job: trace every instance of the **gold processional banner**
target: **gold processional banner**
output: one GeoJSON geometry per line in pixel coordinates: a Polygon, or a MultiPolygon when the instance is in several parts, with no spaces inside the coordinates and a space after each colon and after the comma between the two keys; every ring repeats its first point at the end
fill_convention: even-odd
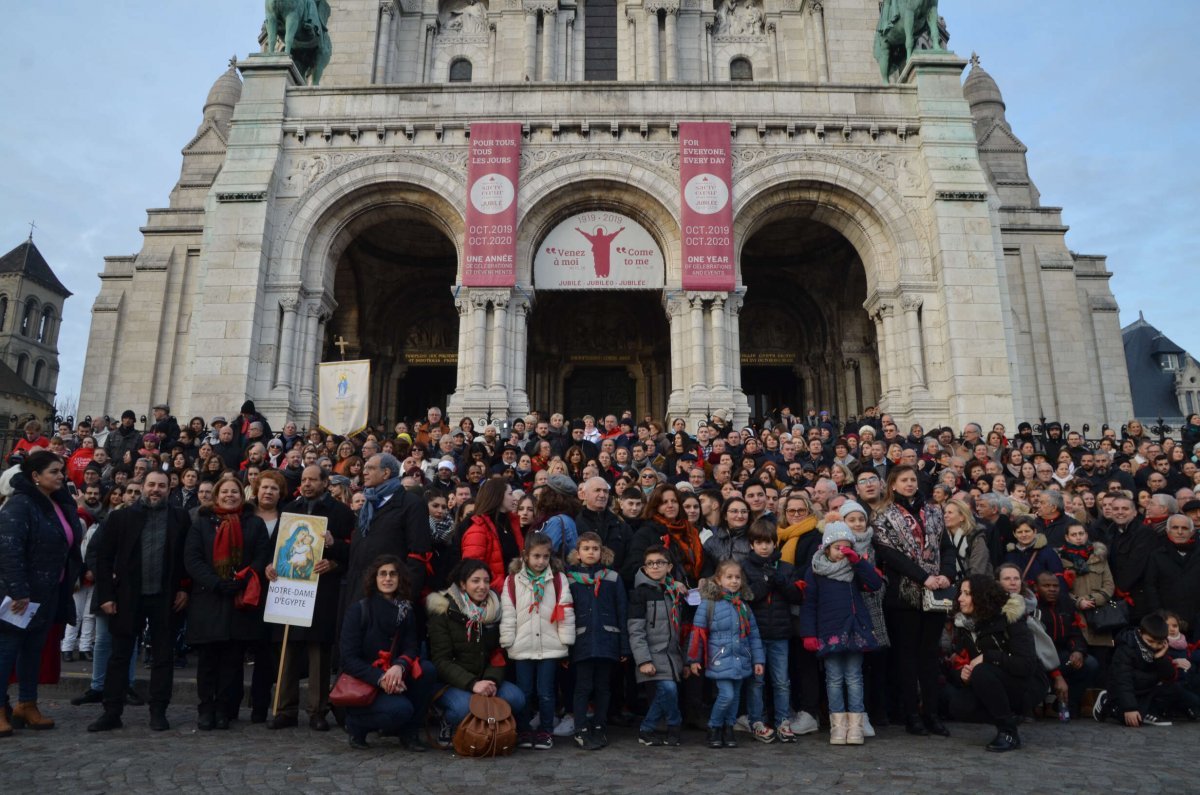
{"type": "Polygon", "coordinates": [[[345,436],[353,434],[367,428],[370,384],[370,360],[356,360],[350,361],[321,363],[319,367],[318,390],[318,421],[321,429],[327,433],[345,436]]]}

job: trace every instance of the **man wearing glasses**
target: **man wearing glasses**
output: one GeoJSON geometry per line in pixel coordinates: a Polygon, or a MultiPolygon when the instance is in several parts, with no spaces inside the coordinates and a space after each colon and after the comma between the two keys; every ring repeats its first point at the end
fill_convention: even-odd
{"type": "Polygon", "coordinates": [[[860,474],[856,480],[856,492],[859,502],[868,508],[872,513],[882,505],[884,489],[882,480],[874,471],[868,470],[860,474]]]}

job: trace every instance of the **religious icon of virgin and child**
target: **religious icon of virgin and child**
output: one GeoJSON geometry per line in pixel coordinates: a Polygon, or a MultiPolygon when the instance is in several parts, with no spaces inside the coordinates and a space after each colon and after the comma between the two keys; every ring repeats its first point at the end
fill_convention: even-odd
{"type": "Polygon", "coordinates": [[[275,567],[279,577],[290,579],[305,580],[313,579],[316,561],[313,531],[305,524],[298,524],[285,543],[280,547],[275,567]]]}

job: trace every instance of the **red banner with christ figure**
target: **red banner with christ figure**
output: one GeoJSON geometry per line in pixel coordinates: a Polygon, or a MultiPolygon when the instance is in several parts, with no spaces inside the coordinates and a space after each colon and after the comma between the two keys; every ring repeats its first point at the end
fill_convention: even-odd
{"type": "Polygon", "coordinates": [[[470,151],[468,165],[467,235],[464,250],[462,285],[472,287],[512,287],[516,280],[515,245],[521,128],[520,123],[472,123],[470,129],[470,151]]]}
{"type": "Polygon", "coordinates": [[[736,277],[733,251],[731,185],[732,179],[731,148],[731,130],[729,122],[681,122],[679,126],[683,237],[682,254],[682,286],[684,290],[713,291],[734,290],[736,277]]]}

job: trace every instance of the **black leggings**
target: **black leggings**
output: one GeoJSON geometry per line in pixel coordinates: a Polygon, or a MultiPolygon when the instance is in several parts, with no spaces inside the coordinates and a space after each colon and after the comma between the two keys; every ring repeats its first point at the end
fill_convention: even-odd
{"type": "Polygon", "coordinates": [[[594,658],[575,662],[574,667],[575,677],[573,699],[574,720],[577,732],[587,726],[587,708],[589,700],[593,702],[594,710],[592,724],[600,728],[606,727],[607,723],[610,698],[610,680],[613,661],[608,659],[594,658]]]}
{"type": "Polygon", "coordinates": [[[1044,683],[1033,677],[1017,677],[990,663],[982,663],[973,668],[969,681],[961,687],[951,688],[950,713],[955,720],[966,722],[989,722],[1005,726],[1016,715],[1024,714],[1030,705],[1030,699],[1036,697],[1037,692],[1044,692],[1044,683]]]}
{"type": "Polygon", "coordinates": [[[940,640],[944,629],[946,617],[943,613],[927,613],[914,610],[895,609],[884,612],[892,647],[889,654],[890,662],[895,668],[902,706],[906,715],[918,714],[919,704],[923,706],[922,712],[927,715],[936,715],[939,698],[939,658],[940,640]]]}

